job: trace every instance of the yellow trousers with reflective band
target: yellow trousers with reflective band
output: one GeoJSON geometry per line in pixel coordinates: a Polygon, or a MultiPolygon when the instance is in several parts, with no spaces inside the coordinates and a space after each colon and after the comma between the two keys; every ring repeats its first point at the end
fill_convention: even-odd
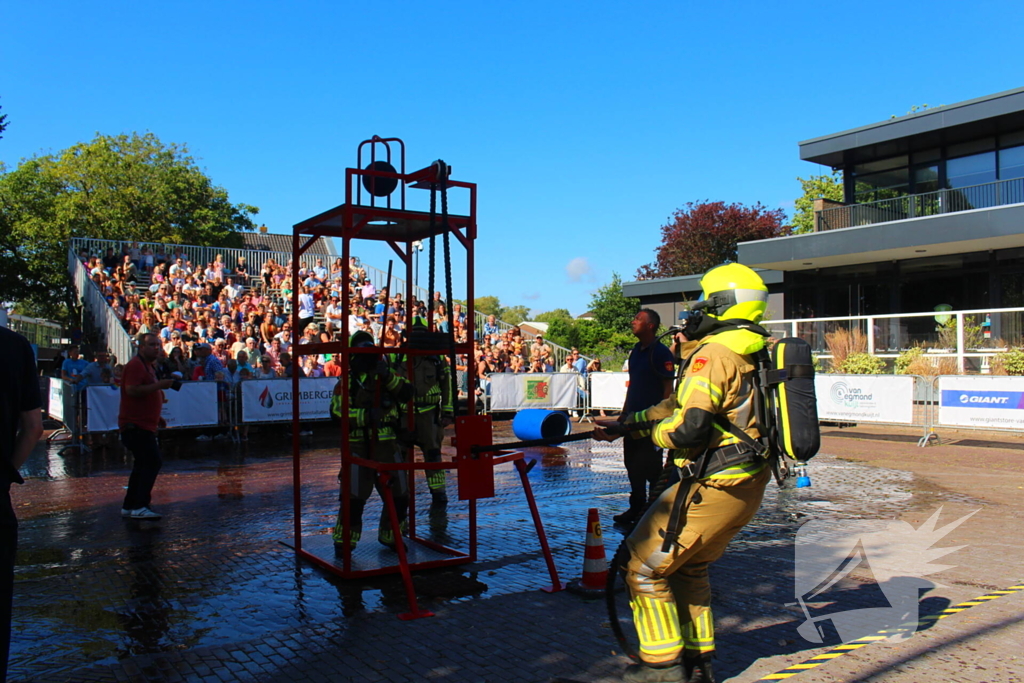
{"type": "Polygon", "coordinates": [[[640,642],[640,658],[648,664],[662,664],[674,661],[682,654],[693,656],[715,650],[713,620],[710,607],[711,591],[708,579],[708,565],[720,557],[733,536],[749,522],[759,508],[771,469],[764,467],[752,475],[703,480],[692,486],[683,528],[674,546],[666,553],[662,552],[663,533],[667,528],[674,499],[679,489],[678,483],[666,489],[649,508],[627,540],[630,553],[626,574],[626,583],[630,592],[633,615],[640,642]]]}

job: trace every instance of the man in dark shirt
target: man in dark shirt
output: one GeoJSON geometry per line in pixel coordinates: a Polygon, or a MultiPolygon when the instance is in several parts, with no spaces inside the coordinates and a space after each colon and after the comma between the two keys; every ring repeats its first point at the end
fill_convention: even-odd
{"type": "Polygon", "coordinates": [[[4,489],[0,500],[0,591],[0,681],[5,681],[9,651],[14,569],[17,541],[17,521],[10,498],[10,483],[24,483],[18,471],[42,434],[41,400],[34,356],[29,342],[20,335],[0,327],[0,356],[6,360],[0,364],[0,485],[4,489]]]}
{"type": "Polygon", "coordinates": [[[161,345],[158,335],[148,333],[139,336],[139,353],[128,362],[122,375],[120,412],[118,420],[121,442],[133,455],[134,463],[121,513],[122,517],[138,520],[159,520],[162,516],[150,509],[151,493],[162,463],[156,431],[164,424],[161,415],[163,400],[163,390],[171,388],[175,381],[171,379],[157,379],[154,365],[161,352],[161,345]]]}
{"type": "MultiPolygon", "coordinates": [[[[656,339],[661,317],[653,309],[641,309],[632,322],[632,333],[639,339],[631,351],[628,363],[629,380],[625,402],[620,418],[656,404],[671,395],[674,376],[674,361],[671,351],[656,339]]],[[[653,486],[660,474],[663,463],[661,449],[655,446],[649,434],[627,436],[623,441],[623,455],[631,489],[628,510],[613,518],[616,523],[630,524],[637,519],[648,497],[649,488],[653,486]]]]}

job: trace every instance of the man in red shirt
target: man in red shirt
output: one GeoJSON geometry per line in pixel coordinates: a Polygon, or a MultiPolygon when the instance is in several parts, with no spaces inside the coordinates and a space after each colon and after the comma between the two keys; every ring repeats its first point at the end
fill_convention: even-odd
{"type": "Polygon", "coordinates": [[[173,387],[173,379],[158,380],[155,374],[154,364],[161,352],[161,344],[157,334],[140,334],[138,354],[129,361],[123,370],[119,419],[120,438],[124,447],[133,454],[134,463],[121,513],[122,517],[138,520],[159,520],[162,516],[150,509],[151,492],[162,464],[156,430],[164,424],[161,414],[163,402],[163,390],[173,387]]]}
{"type": "Polygon", "coordinates": [[[324,375],[330,377],[336,377],[341,376],[342,370],[340,354],[335,354],[324,366],[324,375]]]}

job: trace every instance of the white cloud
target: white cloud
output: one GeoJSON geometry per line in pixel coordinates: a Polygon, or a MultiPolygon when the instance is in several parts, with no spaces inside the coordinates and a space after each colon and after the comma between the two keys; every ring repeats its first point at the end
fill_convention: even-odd
{"type": "Polygon", "coordinates": [[[531,293],[526,293],[522,294],[522,298],[526,300],[534,300],[539,299],[541,295],[540,292],[533,292],[531,293]]]}
{"type": "Polygon", "coordinates": [[[585,281],[590,282],[595,280],[594,270],[586,257],[577,257],[568,262],[565,268],[569,282],[581,282],[585,281]]]}

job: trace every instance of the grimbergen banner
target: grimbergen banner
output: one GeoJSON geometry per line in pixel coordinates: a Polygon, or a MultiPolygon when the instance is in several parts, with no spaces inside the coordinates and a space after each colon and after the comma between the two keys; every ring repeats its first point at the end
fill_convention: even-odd
{"type": "MultiPolygon", "coordinates": [[[[246,423],[288,421],[292,419],[293,401],[291,379],[257,380],[242,381],[242,421],[246,423]]],[[[330,418],[330,405],[337,378],[299,378],[299,396],[300,419],[309,420],[330,418]]]]}

